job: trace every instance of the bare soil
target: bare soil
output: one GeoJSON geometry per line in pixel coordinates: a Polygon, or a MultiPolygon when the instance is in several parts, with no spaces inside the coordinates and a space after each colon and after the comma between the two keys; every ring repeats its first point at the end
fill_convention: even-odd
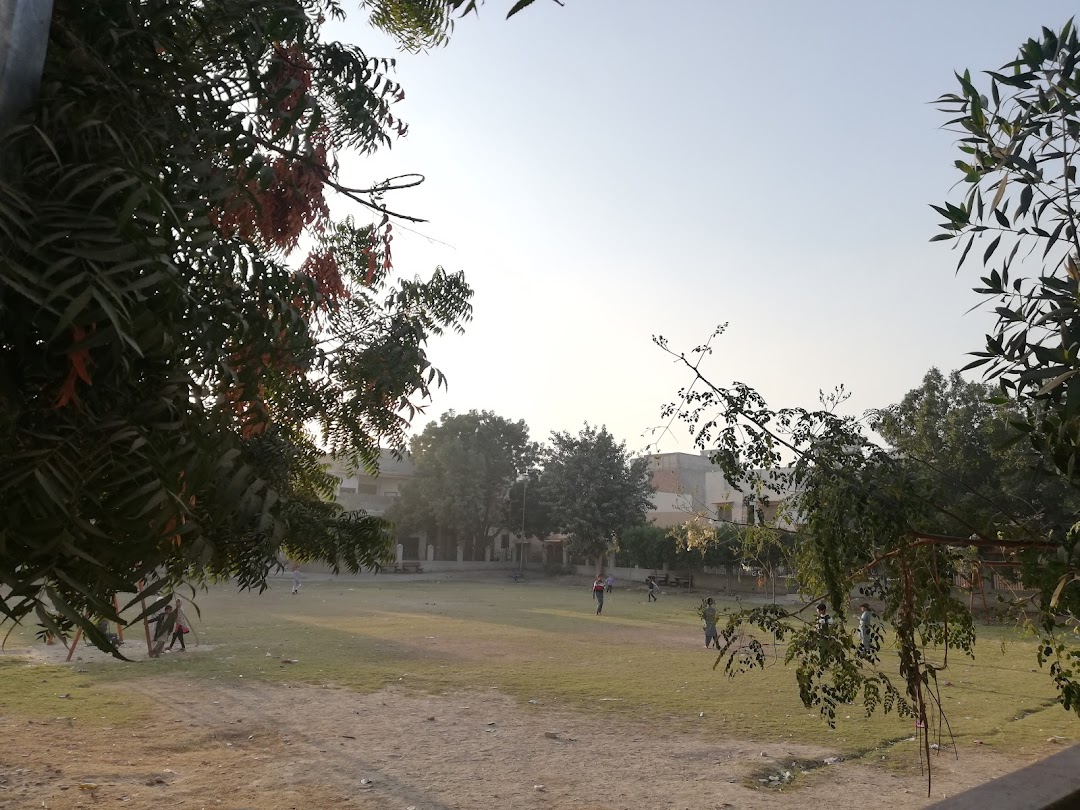
{"type": "MultiPolygon", "coordinates": [[[[797,774],[793,783],[782,789],[757,786],[761,773],[789,771],[796,760],[820,762],[833,752],[814,747],[757,743],[666,731],[661,725],[619,717],[609,721],[570,713],[540,704],[521,705],[495,692],[426,697],[394,688],[363,696],[343,689],[159,677],[140,678],[122,686],[152,700],[159,708],[142,730],[90,730],[64,717],[37,721],[0,716],[0,808],[216,808],[232,810],[303,810],[338,807],[377,810],[473,810],[480,808],[555,810],[687,808],[918,807],[927,804],[925,781],[858,762],[844,762],[797,774]]],[[[958,763],[949,753],[934,758],[934,801],[1020,767],[1023,763],[992,752],[965,753],[958,763]]]]}

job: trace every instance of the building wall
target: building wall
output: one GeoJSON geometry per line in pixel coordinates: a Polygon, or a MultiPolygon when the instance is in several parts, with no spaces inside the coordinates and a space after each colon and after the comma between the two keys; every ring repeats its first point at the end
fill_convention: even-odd
{"type": "MultiPolygon", "coordinates": [[[[653,497],[655,507],[647,516],[648,521],[662,527],[677,525],[689,519],[696,513],[704,513],[711,519],[746,524],[755,521],[754,509],[746,504],[747,491],[738,491],[725,477],[720,468],[710,462],[707,453],[697,455],[682,453],[655,454],[650,460],[651,481],[656,491],[653,497]]],[[[779,487],[766,485],[760,493],[770,500],[764,511],[766,522],[774,522],[786,494],[779,487]]],[[[791,529],[790,522],[782,524],[791,529]]]]}
{"type": "Polygon", "coordinates": [[[415,465],[408,459],[397,459],[388,451],[381,452],[378,476],[373,476],[362,470],[350,471],[344,462],[329,456],[324,458],[329,472],[339,479],[335,500],[348,510],[360,509],[372,515],[382,516],[400,494],[402,486],[415,475],[415,465]]]}

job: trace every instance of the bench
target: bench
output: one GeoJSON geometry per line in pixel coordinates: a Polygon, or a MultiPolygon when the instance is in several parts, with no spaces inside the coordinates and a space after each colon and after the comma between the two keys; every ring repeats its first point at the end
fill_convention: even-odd
{"type": "Polygon", "coordinates": [[[422,573],[423,571],[422,565],[420,561],[399,561],[395,563],[394,570],[395,573],[422,573]]]}
{"type": "Polygon", "coordinates": [[[677,588],[684,587],[688,589],[692,587],[693,577],[692,571],[675,571],[659,572],[654,575],[657,584],[661,586],[669,586],[677,588]]]}

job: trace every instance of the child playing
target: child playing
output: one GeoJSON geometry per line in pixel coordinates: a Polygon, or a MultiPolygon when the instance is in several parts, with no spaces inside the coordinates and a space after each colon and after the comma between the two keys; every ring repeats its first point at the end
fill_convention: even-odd
{"type": "Polygon", "coordinates": [[[709,597],[702,612],[702,617],[704,622],[705,644],[705,648],[710,648],[710,642],[714,643],[718,650],[720,647],[716,623],[716,611],[713,598],[709,597]]]}
{"type": "Polygon", "coordinates": [[[869,655],[872,651],[871,629],[873,617],[870,607],[868,603],[862,603],[859,607],[860,612],[859,623],[860,651],[865,655],[869,655]]]}
{"type": "Polygon", "coordinates": [[[599,574],[594,581],[592,588],[593,596],[597,603],[596,615],[601,615],[604,600],[605,584],[603,579],[599,574]]]}

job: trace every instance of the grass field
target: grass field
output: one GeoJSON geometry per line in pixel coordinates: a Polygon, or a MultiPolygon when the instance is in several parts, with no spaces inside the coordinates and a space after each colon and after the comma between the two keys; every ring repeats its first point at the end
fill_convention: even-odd
{"type": "MultiPolygon", "coordinates": [[[[866,718],[858,705],[841,714],[834,730],[798,701],[793,672],[779,661],[765,670],[730,679],[713,667],[717,654],[706,650],[694,610],[703,595],[669,594],[648,605],[641,590],[618,590],[609,596],[603,616],[597,616],[587,588],[536,582],[409,581],[383,575],[373,579],[306,582],[300,595],[292,596],[283,581],[262,595],[242,594],[221,586],[197,597],[201,617],[188,608],[195,634],[187,636],[191,651],[129,664],[99,661],[87,650],[72,667],[26,666],[12,658],[0,659],[0,713],[29,720],[56,717],[58,693],[79,707],[80,723],[112,728],[138,725],[154,708],[155,682],[292,686],[338,687],[368,696],[392,686],[395,694],[441,697],[489,691],[524,709],[537,705],[610,725],[643,723],[666,734],[708,739],[815,746],[895,774],[918,773],[918,761],[911,743],[912,722],[891,715],[866,718]]],[[[1017,762],[1043,756],[1080,739],[1080,721],[1057,706],[1048,673],[1034,669],[1033,642],[1002,628],[981,628],[975,660],[952,657],[942,695],[962,758],[999,751],[1017,762]]],[[[14,633],[7,647],[34,646],[30,629],[14,633]]],[[[130,633],[129,649],[139,650],[139,635],[130,633]]]]}

